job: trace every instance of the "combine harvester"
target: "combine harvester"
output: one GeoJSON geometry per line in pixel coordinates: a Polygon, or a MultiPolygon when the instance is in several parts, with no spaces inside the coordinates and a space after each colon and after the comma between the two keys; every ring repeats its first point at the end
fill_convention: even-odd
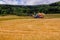
{"type": "Polygon", "coordinates": [[[35,18],[44,18],[44,15],[46,14],[42,13],[36,13],[38,14],[32,16],[35,18]]]}

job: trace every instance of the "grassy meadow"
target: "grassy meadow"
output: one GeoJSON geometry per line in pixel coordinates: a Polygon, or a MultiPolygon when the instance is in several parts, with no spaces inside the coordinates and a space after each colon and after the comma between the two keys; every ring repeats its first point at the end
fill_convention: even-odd
{"type": "Polygon", "coordinates": [[[42,19],[38,19],[28,16],[17,16],[13,15],[5,16],[0,16],[0,40],[60,40],[60,14],[46,14],[44,18],[42,19]]]}

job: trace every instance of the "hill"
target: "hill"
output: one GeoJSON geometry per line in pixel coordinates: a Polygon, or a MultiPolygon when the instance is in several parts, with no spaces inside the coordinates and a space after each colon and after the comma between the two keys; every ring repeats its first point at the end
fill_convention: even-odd
{"type": "Polygon", "coordinates": [[[60,1],[55,3],[50,4],[50,6],[60,6],[60,1]]]}
{"type": "Polygon", "coordinates": [[[35,13],[36,14],[38,12],[42,12],[47,14],[50,13],[60,13],[60,2],[55,2],[57,3],[48,4],[38,5],[30,6],[18,5],[7,5],[1,4],[0,7],[0,15],[5,15],[9,14],[10,16],[10,14],[14,15],[23,16],[28,16],[35,13]]]}

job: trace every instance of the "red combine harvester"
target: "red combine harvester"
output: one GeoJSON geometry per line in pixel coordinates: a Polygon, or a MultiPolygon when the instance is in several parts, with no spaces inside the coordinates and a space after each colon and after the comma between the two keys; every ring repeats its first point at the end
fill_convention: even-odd
{"type": "Polygon", "coordinates": [[[44,13],[38,13],[35,15],[32,16],[35,18],[44,18],[44,13]]]}

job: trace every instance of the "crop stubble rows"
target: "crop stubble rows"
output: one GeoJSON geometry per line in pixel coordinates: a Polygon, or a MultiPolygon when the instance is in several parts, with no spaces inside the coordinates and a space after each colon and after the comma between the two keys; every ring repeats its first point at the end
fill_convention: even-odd
{"type": "Polygon", "coordinates": [[[4,21],[0,21],[0,40],[60,40],[60,19],[17,19],[15,20],[10,20],[4,21]]]}

